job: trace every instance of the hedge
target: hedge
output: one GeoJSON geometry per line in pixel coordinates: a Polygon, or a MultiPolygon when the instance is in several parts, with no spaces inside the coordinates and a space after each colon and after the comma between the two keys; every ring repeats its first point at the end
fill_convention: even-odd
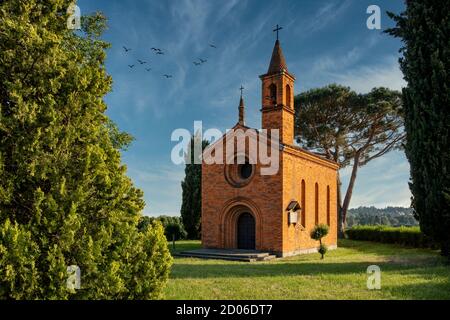
{"type": "Polygon", "coordinates": [[[345,232],[349,239],[356,240],[362,240],[386,243],[393,243],[411,247],[424,248],[435,248],[437,247],[430,238],[426,236],[421,232],[419,227],[395,227],[379,225],[366,225],[362,226],[355,226],[345,232]]]}

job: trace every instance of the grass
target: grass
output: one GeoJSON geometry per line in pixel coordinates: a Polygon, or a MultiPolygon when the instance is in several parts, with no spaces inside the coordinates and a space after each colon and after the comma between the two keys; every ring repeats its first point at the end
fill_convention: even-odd
{"type": "MultiPolygon", "coordinates": [[[[329,251],[324,260],[320,260],[320,255],[316,253],[262,262],[251,263],[189,258],[175,258],[170,279],[165,291],[165,299],[369,299],[450,299],[450,266],[435,250],[406,248],[395,245],[349,240],[341,240],[337,250],[329,251]],[[368,276],[366,272],[368,265],[378,265],[381,269],[381,290],[368,290],[366,285],[368,276]]],[[[176,243],[176,251],[200,248],[200,241],[181,241],[176,243]]]]}

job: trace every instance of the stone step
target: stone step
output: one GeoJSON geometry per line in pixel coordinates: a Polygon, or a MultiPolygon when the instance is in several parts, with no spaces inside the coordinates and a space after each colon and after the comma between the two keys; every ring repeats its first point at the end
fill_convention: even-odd
{"type": "Polygon", "coordinates": [[[277,257],[267,252],[262,252],[253,250],[223,249],[198,249],[196,250],[192,250],[179,252],[173,255],[175,256],[184,257],[190,257],[206,259],[217,259],[233,261],[242,261],[247,262],[262,261],[266,261],[271,260],[277,257]]]}
{"type": "Polygon", "coordinates": [[[266,252],[262,252],[250,250],[228,250],[206,249],[199,249],[197,250],[193,250],[180,252],[180,253],[187,254],[194,254],[198,255],[199,254],[207,256],[211,255],[212,256],[228,256],[248,258],[252,258],[256,259],[266,257],[270,255],[270,253],[266,252]]]}
{"type": "Polygon", "coordinates": [[[212,259],[222,260],[235,261],[250,262],[254,262],[258,260],[256,258],[240,257],[233,256],[217,255],[210,255],[212,254],[205,255],[201,254],[175,253],[177,254],[173,254],[173,256],[180,257],[191,258],[212,259]]]}

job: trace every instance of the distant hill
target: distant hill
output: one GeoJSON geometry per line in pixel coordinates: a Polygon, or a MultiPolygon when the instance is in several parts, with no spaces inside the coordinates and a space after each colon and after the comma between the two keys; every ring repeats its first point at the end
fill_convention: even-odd
{"type": "Polygon", "coordinates": [[[349,209],[347,219],[347,227],[351,227],[355,225],[376,225],[378,224],[396,226],[414,226],[418,225],[418,221],[414,217],[412,208],[398,207],[387,207],[383,209],[378,208],[371,206],[373,207],[361,207],[349,209]]]}

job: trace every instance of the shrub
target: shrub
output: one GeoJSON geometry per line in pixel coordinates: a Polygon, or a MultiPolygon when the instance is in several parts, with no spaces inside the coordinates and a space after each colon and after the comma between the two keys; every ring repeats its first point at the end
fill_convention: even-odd
{"type": "Polygon", "coordinates": [[[317,224],[311,232],[311,238],[318,241],[321,241],[321,237],[322,238],[328,234],[329,230],[329,229],[328,225],[323,224],[319,224],[318,226],[317,224]]]}
{"type": "Polygon", "coordinates": [[[173,216],[166,216],[162,215],[157,217],[143,216],[141,218],[138,225],[139,230],[143,229],[148,225],[155,221],[159,221],[162,225],[164,229],[164,233],[168,241],[173,241],[173,235],[175,235],[176,240],[181,240],[186,239],[187,233],[184,227],[181,217],[173,216]]]}
{"type": "Polygon", "coordinates": [[[426,236],[421,232],[419,227],[394,227],[378,225],[376,226],[355,226],[350,229],[346,230],[346,233],[349,238],[353,240],[362,240],[386,243],[393,243],[411,247],[424,248],[435,248],[436,246],[430,238],[426,236]]]}
{"type": "Polygon", "coordinates": [[[104,98],[111,90],[112,80],[105,68],[106,50],[110,45],[103,41],[101,35],[106,26],[106,20],[100,13],[83,17],[82,30],[78,32],[65,28],[69,4],[76,2],[63,0],[41,1],[0,0],[0,252],[0,299],[53,300],[76,299],[96,300],[117,299],[157,299],[162,297],[163,289],[168,279],[172,259],[160,223],[150,224],[139,232],[137,225],[145,204],[142,193],[127,176],[120,154],[132,141],[132,137],[118,129],[106,114],[107,105],[104,98]],[[80,291],[66,285],[72,265],[80,271],[80,291]]]}
{"type": "Polygon", "coordinates": [[[326,236],[328,234],[329,230],[329,229],[328,225],[324,224],[320,224],[315,226],[310,235],[312,239],[319,241],[320,245],[319,246],[318,251],[321,255],[321,259],[323,259],[325,254],[326,253],[328,249],[326,245],[322,244],[322,238],[326,236]]]}

